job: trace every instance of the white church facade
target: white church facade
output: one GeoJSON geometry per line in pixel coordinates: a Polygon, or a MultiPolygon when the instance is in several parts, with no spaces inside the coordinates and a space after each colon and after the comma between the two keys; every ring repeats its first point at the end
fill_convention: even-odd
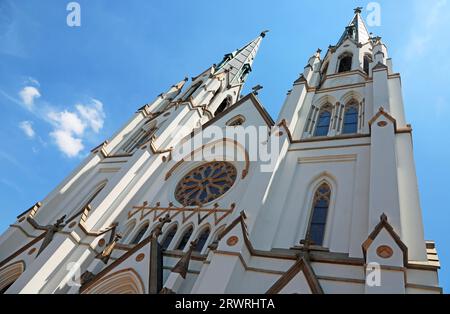
{"type": "Polygon", "coordinates": [[[257,89],[242,98],[241,91],[266,32],[192,79],[179,82],[137,111],[122,129],[92,151],[79,167],[42,200],[20,215],[0,238],[0,293],[100,294],[115,293],[153,294],[164,293],[191,294],[305,294],[442,293],[438,280],[439,263],[434,242],[425,240],[412,145],[412,129],[405,117],[400,74],[395,72],[382,38],[370,36],[358,8],[354,16],[336,45],[330,46],[324,55],[319,49],[309,60],[288,94],[277,119],[272,119],[257,98],[257,89]],[[276,148],[272,171],[262,171],[264,161],[251,158],[248,143],[240,139],[225,137],[196,145],[192,135],[217,129],[245,128],[251,126],[270,134],[263,145],[276,148]],[[175,147],[187,142],[191,148],[184,159],[175,159],[175,147]]]}

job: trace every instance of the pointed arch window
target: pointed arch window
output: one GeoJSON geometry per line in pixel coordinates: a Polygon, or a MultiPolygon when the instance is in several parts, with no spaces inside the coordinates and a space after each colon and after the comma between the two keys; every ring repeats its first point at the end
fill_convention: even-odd
{"type": "Polygon", "coordinates": [[[245,117],[241,115],[238,115],[229,120],[226,124],[228,126],[232,127],[239,126],[243,125],[245,121],[245,117]]]}
{"type": "Polygon", "coordinates": [[[210,229],[209,228],[205,228],[200,234],[197,239],[198,239],[198,241],[195,250],[197,252],[201,252],[209,237],[210,233],[210,229]]]}
{"type": "Polygon", "coordinates": [[[149,228],[149,224],[145,224],[145,225],[141,227],[132,240],[131,243],[132,244],[134,245],[139,243],[148,229],[149,228]]]}
{"type": "Polygon", "coordinates": [[[190,98],[197,90],[202,84],[202,82],[198,82],[198,83],[192,86],[186,93],[184,97],[183,97],[185,101],[188,101],[190,98]]]}
{"type": "Polygon", "coordinates": [[[349,54],[345,54],[340,57],[338,72],[339,73],[341,73],[351,71],[353,58],[353,55],[349,54]]]}
{"type": "Polygon", "coordinates": [[[126,153],[130,154],[151,140],[157,130],[155,121],[154,123],[153,123],[149,125],[147,123],[136,132],[124,145],[122,150],[126,153]]]}
{"type": "Polygon", "coordinates": [[[130,235],[132,231],[135,227],[136,225],[136,221],[133,221],[129,222],[125,229],[123,231],[121,235],[122,235],[122,242],[124,242],[126,238],[130,235]]]}
{"type": "Polygon", "coordinates": [[[162,249],[165,250],[167,249],[175,236],[178,228],[177,225],[173,225],[175,226],[171,227],[165,236],[165,237],[161,245],[162,249]]]}
{"type": "Polygon", "coordinates": [[[179,243],[178,242],[177,250],[183,250],[188,242],[191,236],[193,231],[193,227],[191,226],[185,231],[179,243]]]}
{"type": "Polygon", "coordinates": [[[331,119],[332,114],[331,113],[332,111],[331,106],[327,105],[321,109],[317,122],[316,127],[314,134],[314,136],[327,136],[329,131],[331,119]]]}
{"type": "Polygon", "coordinates": [[[351,104],[345,108],[344,118],[342,132],[344,134],[352,134],[357,133],[358,129],[358,114],[359,116],[358,108],[356,104],[351,104]]]}
{"type": "Polygon", "coordinates": [[[228,108],[231,104],[231,97],[227,96],[222,102],[217,109],[214,114],[214,116],[216,116],[228,108]]]}
{"type": "Polygon", "coordinates": [[[371,56],[370,55],[366,55],[364,56],[363,67],[364,71],[368,76],[369,74],[370,63],[372,63],[372,61],[373,61],[371,56]]]}
{"type": "Polygon", "coordinates": [[[331,192],[330,186],[326,183],[323,183],[316,191],[314,195],[313,206],[310,221],[310,223],[307,234],[307,239],[311,240],[314,245],[321,246],[323,245],[324,238],[329,207],[330,204],[331,192]]]}

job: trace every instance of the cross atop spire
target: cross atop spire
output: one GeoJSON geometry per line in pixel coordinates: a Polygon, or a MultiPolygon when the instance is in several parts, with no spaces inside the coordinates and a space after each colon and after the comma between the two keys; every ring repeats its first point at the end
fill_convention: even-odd
{"type": "Polygon", "coordinates": [[[358,14],[362,13],[363,7],[357,7],[354,9],[354,13],[356,14],[358,14]]]}

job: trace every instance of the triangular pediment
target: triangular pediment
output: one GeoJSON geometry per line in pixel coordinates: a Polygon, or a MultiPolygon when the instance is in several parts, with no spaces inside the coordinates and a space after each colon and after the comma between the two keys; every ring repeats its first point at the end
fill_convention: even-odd
{"type": "Polygon", "coordinates": [[[287,271],[281,277],[265,294],[323,294],[322,288],[311,266],[306,258],[302,257],[287,271]]]}
{"type": "Polygon", "coordinates": [[[388,221],[387,215],[383,214],[380,218],[380,222],[376,226],[367,239],[362,245],[364,257],[367,263],[368,254],[369,250],[377,250],[376,254],[387,262],[387,259],[391,257],[395,254],[395,246],[401,253],[404,267],[406,267],[408,263],[408,251],[407,247],[403,242],[392,226],[388,221]],[[388,250],[391,252],[386,252],[388,250]]]}
{"type": "Polygon", "coordinates": [[[161,288],[162,283],[157,283],[160,279],[157,275],[158,271],[162,273],[162,265],[160,256],[161,252],[158,242],[152,235],[150,235],[115,261],[106,267],[80,288],[80,293],[87,294],[92,292],[99,293],[99,287],[108,286],[108,282],[114,282],[116,273],[118,277],[123,275],[124,272],[137,279],[136,281],[139,282],[142,287],[143,293],[158,293],[161,288]]]}
{"type": "Polygon", "coordinates": [[[244,116],[246,120],[250,122],[249,126],[250,125],[256,126],[260,125],[265,124],[270,128],[275,124],[272,118],[254,94],[250,93],[231,106],[203,125],[203,129],[205,129],[211,125],[218,125],[225,126],[227,121],[238,115],[244,116]],[[262,118],[252,121],[249,120],[257,117],[262,118]]]}

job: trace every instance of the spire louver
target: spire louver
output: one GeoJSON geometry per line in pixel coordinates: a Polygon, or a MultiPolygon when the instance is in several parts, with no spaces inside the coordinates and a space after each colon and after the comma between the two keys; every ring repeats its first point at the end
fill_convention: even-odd
{"type": "Polygon", "coordinates": [[[355,15],[350,23],[346,28],[337,45],[335,46],[339,46],[348,38],[352,40],[357,43],[363,44],[369,41],[370,36],[364,21],[361,15],[361,8],[355,8],[355,15]]]}
{"type": "Polygon", "coordinates": [[[229,72],[229,80],[230,84],[238,84],[243,82],[248,73],[250,73],[252,64],[257,53],[261,42],[267,32],[268,31],[264,31],[256,38],[243,47],[230,54],[225,55],[224,60],[216,68],[218,73],[222,71],[226,71],[229,72]]]}

